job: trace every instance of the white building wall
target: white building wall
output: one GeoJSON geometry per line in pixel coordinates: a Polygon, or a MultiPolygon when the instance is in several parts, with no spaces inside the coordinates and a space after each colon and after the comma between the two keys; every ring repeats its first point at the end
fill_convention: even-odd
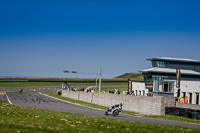
{"type": "MultiPolygon", "coordinates": [[[[200,92],[200,81],[183,80],[182,80],[180,82],[180,97],[183,97],[183,93],[185,93],[185,96],[189,97],[188,98],[188,102],[189,104],[190,95],[190,93],[192,97],[191,102],[192,100],[191,104],[196,104],[196,100],[197,96],[196,94],[200,92]]],[[[177,93],[178,89],[176,86],[176,82],[175,80],[171,80],[169,81],[174,81],[174,97],[177,97],[177,93]]],[[[200,106],[200,101],[199,104],[200,106]]]]}
{"type": "MultiPolygon", "coordinates": [[[[180,97],[184,96],[183,95],[184,92],[185,94],[188,98],[188,102],[189,104],[190,94],[192,94],[191,104],[196,104],[197,96],[197,94],[198,92],[200,97],[200,81],[195,81],[185,80],[181,80],[180,83],[180,97]]],[[[143,95],[143,91],[145,92],[144,96],[147,96],[148,90],[149,89],[145,89],[145,83],[143,82],[132,82],[132,90],[133,90],[135,95],[139,96],[141,91],[141,95],[143,95]]],[[[174,80],[166,80],[169,81],[174,81],[174,97],[177,97],[177,94],[178,88],[176,88],[176,81],[174,80]]],[[[199,96],[199,100],[198,104],[200,105],[200,98],[199,96]]]]}
{"type": "Polygon", "coordinates": [[[199,92],[200,90],[200,81],[189,81],[181,80],[180,85],[180,86],[181,91],[188,92],[192,92],[190,93],[195,92],[199,92]]]}
{"type": "MultiPolygon", "coordinates": [[[[191,95],[192,97],[192,104],[196,104],[197,93],[199,93],[200,91],[200,81],[191,81],[181,80],[180,84],[181,83],[180,87],[181,93],[182,95],[184,91],[185,92],[187,97],[188,97],[189,100],[190,98],[190,94],[193,94],[191,95]]],[[[199,104],[200,106],[200,103],[199,104]]]]}
{"type": "Polygon", "coordinates": [[[148,90],[149,89],[145,89],[145,83],[143,82],[132,82],[132,90],[134,91],[134,95],[136,96],[140,95],[144,96],[147,96],[148,90]]]}
{"type": "MultiPolygon", "coordinates": [[[[185,93],[185,96],[189,97],[188,98],[188,102],[189,104],[190,95],[190,93],[192,97],[191,102],[192,100],[191,104],[196,104],[196,100],[197,96],[196,94],[200,92],[200,81],[183,80],[182,80],[180,82],[180,97],[183,97],[183,93],[185,93]]],[[[174,81],[174,97],[177,97],[177,93],[178,89],[176,86],[176,81],[174,80],[170,80],[173,81],[174,81]]],[[[200,101],[199,104],[200,106],[200,101]]]]}

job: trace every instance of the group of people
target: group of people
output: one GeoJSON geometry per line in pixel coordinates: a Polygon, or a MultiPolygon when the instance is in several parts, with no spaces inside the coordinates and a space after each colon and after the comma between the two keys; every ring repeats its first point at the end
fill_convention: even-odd
{"type": "Polygon", "coordinates": [[[118,94],[119,96],[120,92],[118,89],[115,89],[115,92],[109,89],[108,92],[114,94],[118,94]]]}
{"type": "Polygon", "coordinates": [[[128,95],[134,95],[132,96],[136,95],[134,93],[134,91],[129,92],[129,91],[125,94],[128,95]]]}
{"type": "Polygon", "coordinates": [[[119,96],[120,92],[118,89],[117,89],[115,89],[115,94],[118,94],[119,96]]]}
{"type": "Polygon", "coordinates": [[[114,91],[113,91],[109,89],[108,92],[114,94],[114,91]]]}
{"type": "Polygon", "coordinates": [[[63,88],[63,90],[74,91],[75,91],[76,93],[77,89],[76,87],[66,86],[67,87],[63,88]]]}
{"type": "Polygon", "coordinates": [[[180,97],[179,100],[180,103],[188,103],[188,99],[187,95],[184,99],[184,97],[180,97]]]}

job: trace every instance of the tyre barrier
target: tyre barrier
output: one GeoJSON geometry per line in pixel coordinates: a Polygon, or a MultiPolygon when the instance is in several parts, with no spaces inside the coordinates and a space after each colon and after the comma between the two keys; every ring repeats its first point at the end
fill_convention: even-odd
{"type": "Polygon", "coordinates": [[[166,107],[165,110],[165,115],[171,115],[183,117],[193,119],[200,120],[200,110],[196,110],[188,108],[184,108],[172,107],[166,107]]]}

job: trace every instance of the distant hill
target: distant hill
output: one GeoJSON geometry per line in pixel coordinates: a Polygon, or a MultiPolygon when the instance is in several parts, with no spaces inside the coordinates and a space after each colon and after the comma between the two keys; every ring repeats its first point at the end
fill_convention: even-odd
{"type": "Polygon", "coordinates": [[[127,73],[123,74],[119,76],[112,78],[115,79],[129,79],[137,81],[144,81],[143,75],[139,73],[127,73]]]}

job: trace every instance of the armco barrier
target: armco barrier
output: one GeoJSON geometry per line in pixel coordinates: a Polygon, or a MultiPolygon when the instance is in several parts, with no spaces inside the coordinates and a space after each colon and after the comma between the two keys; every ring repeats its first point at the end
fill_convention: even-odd
{"type": "Polygon", "coordinates": [[[119,95],[107,93],[94,93],[88,92],[90,93],[82,92],[77,92],[65,90],[62,90],[62,96],[70,98],[77,100],[83,101],[100,105],[108,107],[112,106],[116,104],[123,103],[123,110],[130,111],[132,111],[144,114],[153,115],[164,115],[165,113],[165,107],[170,106],[174,107],[175,105],[175,99],[173,98],[168,98],[160,96],[151,97],[143,96],[134,96],[121,94],[119,95]]]}

